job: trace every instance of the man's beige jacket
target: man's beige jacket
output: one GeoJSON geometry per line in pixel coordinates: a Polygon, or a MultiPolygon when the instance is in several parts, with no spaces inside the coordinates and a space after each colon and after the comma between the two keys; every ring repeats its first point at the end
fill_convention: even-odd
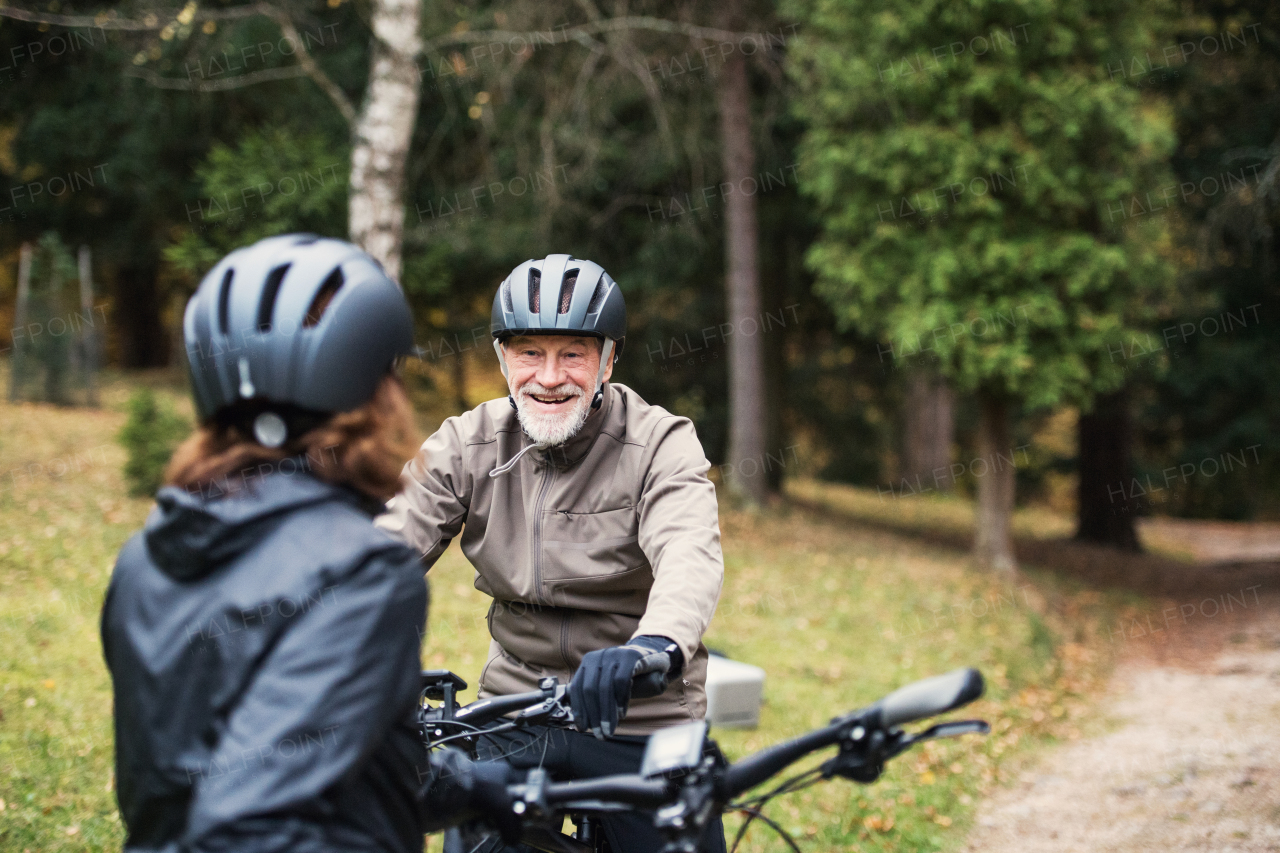
{"type": "Polygon", "coordinates": [[[460,416],[449,418],[405,467],[400,492],[377,523],[420,551],[428,569],[460,532],[463,553],[476,569],[475,587],[494,598],[487,619],[493,641],[480,680],[481,697],[535,690],[539,679],[551,675],[566,683],[589,651],[623,644],[638,635],[661,635],[678,642],[687,662],[683,675],[660,697],[632,702],[619,734],[639,734],[704,717],[707,651],[701,640],[717,605],[723,573],[715,489],[706,476],[709,466],[691,421],[645,402],[624,384],[605,384],[602,408],[591,413],[580,432],[566,444],[548,451],[530,450],[509,471],[490,477],[529,443],[507,398],[490,401],[460,416]]]}

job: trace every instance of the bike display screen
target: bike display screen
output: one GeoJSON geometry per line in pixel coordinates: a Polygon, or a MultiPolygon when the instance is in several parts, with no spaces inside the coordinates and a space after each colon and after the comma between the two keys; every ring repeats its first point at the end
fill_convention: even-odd
{"type": "Polygon", "coordinates": [[[640,774],[647,778],[693,769],[698,765],[702,755],[707,733],[707,726],[704,720],[662,729],[650,736],[640,769],[640,774]]]}

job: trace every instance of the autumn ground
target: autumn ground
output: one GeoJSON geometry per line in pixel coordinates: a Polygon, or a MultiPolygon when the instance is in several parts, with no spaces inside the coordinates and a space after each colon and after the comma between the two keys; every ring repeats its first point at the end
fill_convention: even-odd
{"type": "MultiPolygon", "coordinates": [[[[1063,558],[1064,519],[1038,510],[1019,514],[1025,572],[1010,582],[970,569],[961,548],[967,507],[962,501],[898,501],[887,507],[865,491],[797,482],[787,505],[759,515],[721,507],[728,576],[708,644],[767,669],[766,703],[758,730],[715,733],[733,757],[806,730],[914,679],[965,665],[979,666],[988,677],[988,694],[965,713],[991,720],[993,735],[931,745],[898,759],[875,786],[833,782],[779,801],[770,812],[810,850],[953,850],[963,848],[981,803],[998,802],[1035,762],[1103,736],[1115,726],[1098,697],[1105,697],[1114,662],[1133,654],[1135,628],[1183,599],[1155,584],[1137,590],[1099,581],[1113,575],[1157,578],[1190,564],[1168,556],[1153,557],[1133,570],[1090,552],[1063,558]]],[[[126,498],[120,471],[124,455],[114,441],[133,380],[108,383],[102,411],[0,404],[0,717],[0,851],[118,850],[122,833],[114,807],[109,681],[103,667],[97,633],[98,610],[115,551],[146,516],[149,501],[126,498]]],[[[433,607],[423,662],[453,668],[474,685],[485,652],[484,597],[471,587],[470,570],[453,548],[432,573],[433,607]]],[[[752,851],[785,849],[754,827],[743,846],[752,851]]],[[[1247,581],[1252,568],[1230,575],[1247,581]]]]}

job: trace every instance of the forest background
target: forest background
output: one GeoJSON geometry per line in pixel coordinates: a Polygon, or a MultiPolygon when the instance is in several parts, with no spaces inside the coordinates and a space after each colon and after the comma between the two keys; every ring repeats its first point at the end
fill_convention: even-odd
{"type": "MultiPolygon", "coordinates": [[[[303,231],[354,238],[400,278],[416,312],[419,355],[407,368],[414,389],[450,415],[502,392],[489,343],[489,309],[496,286],[519,261],[561,251],[600,262],[624,288],[630,320],[617,377],[650,401],[693,419],[718,477],[742,503],[767,504],[796,473],[875,488],[880,502],[944,491],[978,496],[975,555],[1000,570],[1013,568],[1009,521],[1015,503],[1041,502],[1077,515],[1079,537],[1120,548],[1140,548],[1133,521],[1142,514],[1247,520],[1280,518],[1280,347],[1275,227],[1280,192],[1280,10],[1265,2],[904,2],[900,0],[683,2],[323,0],[319,2],[69,4],[56,2],[0,6],[0,262],[0,345],[11,358],[57,365],[59,331],[92,321],[107,365],[129,370],[179,365],[181,309],[204,273],[226,251],[272,233],[303,231]],[[84,245],[95,290],[83,301],[72,254],[84,245]],[[31,244],[27,308],[17,307],[24,244],[31,244]]],[[[59,395],[50,381],[14,395],[59,395]]]]}

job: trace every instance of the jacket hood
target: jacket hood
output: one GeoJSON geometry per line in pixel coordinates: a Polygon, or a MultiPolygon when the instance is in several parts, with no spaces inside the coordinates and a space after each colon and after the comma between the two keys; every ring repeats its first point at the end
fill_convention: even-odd
{"type": "Polygon", "coordinates": [[[230,492],[220,490],[216,484],[197,494],[175,487],[166,487],[157,492],[156,505],[144,526],[144,539],[151,558],[160,569],[175,580],[188,581],[202,577],[235,558],[260,539],[265,530],[289,512],[300,507],[337,500],[359,505],[371,514],[381,508],[353,490],[323,482],[307,474],[278,472],[236,483],[230,492]]]}

